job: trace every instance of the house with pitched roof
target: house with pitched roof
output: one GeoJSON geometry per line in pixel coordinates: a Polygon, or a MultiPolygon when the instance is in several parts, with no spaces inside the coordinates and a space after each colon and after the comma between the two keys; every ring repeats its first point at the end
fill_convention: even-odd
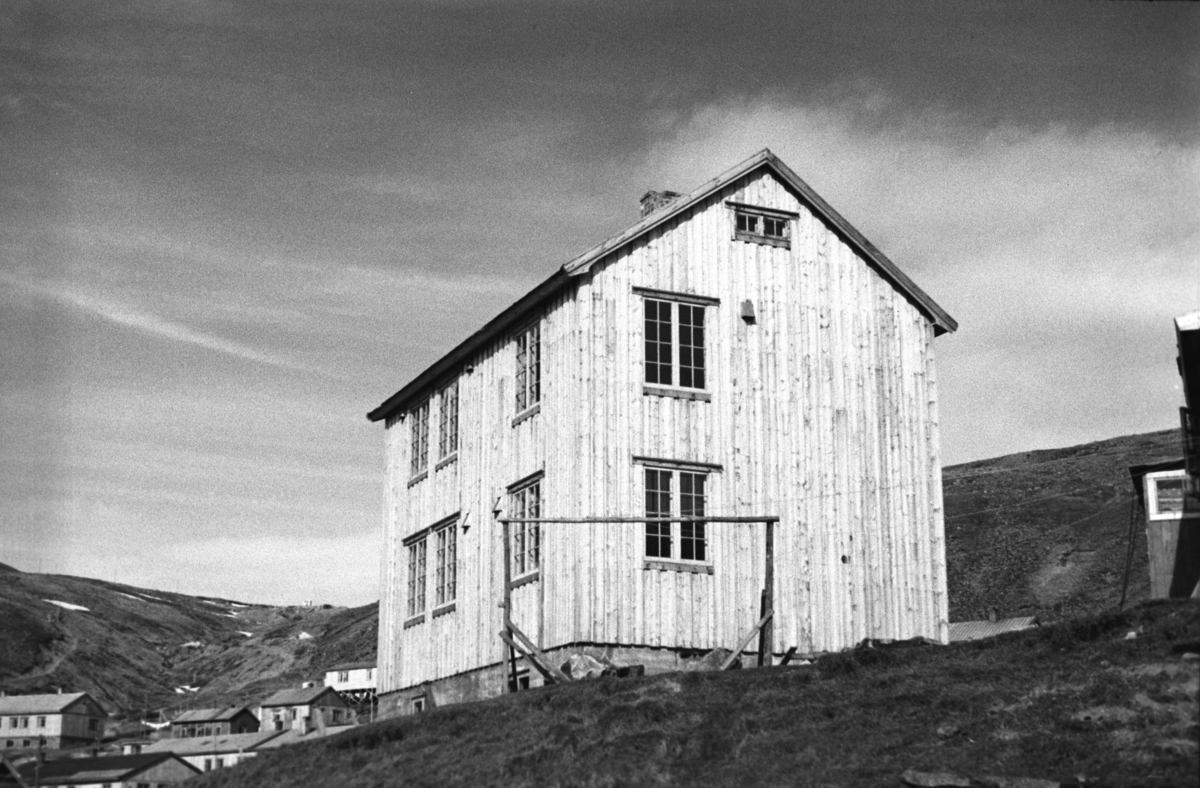
{"type": "Polygon", "coordinates": [[[99,704],[85,692],[0,696],[0,752],[39,747],[39,740],[44,741],[43,747],[51,749],[66,748],[94,743],[101,738],[106,714],[99,704]]]}
{"type": "Polygon", "coordinates": [[[261,702],[257,713],[263,731],[282,731],[294,728],[306,732],[323,725],[337,725],[347,722],[350,717],[350,707],[334,688],[323,686],[305,686],[307,687],[280,690],[261,702]]]}
{"type": "Polygon", "coordinates": [[[764,665],[787,654],[840,650],[867,638],[949,640],[934,339],[958,327],[943,308],[772,152],[764,150],[690,192],[652,191],[643,196],[640,217],[627,229],[569,261],[372,410],[367,418],[384,426],[385,522],[378,655],[380,714],[403,713],[564,679],[559,666],[574,654],[643,666],[648,672],[679,669],[699,653],[745,644],[764,665]]]}
{"type": "Polygon", "coordinates": [[[334,688],[351,704],[363,703],[374,698],[376,691],[376,664],[372,662],[354,662],[335,665],[325,672],[324,681],[325,686],[334,688]]]}
{"type": "Polygon", "coordinates": [[[255,756],[264,744],[287,732],[271,730],[245,733],[216,733],[202,737],[195,737],[162,739],[143,745],[140,752],[146,754],[173,753],[202,772],[233,766],[242,761],[255,756]]]}
{"type": "Polygon", "coordinates": [[[228,707],[219,709],[196,709],[186,711],[171,721],[171,737],[176,738],[205,737],[220,735],[253,733],[259,730],[260,722],[253,712],[245,707],[228,707]]]}
{"type": "Polygon", "coordinates": [[[52,786],[71,786],[78,788],[159,788],[183,783],[201,772],[172,753],[156,753],[79,758],[64,758],[42,762],[35,759],[21,764],[16,768],[25,785],[52,786]]]}

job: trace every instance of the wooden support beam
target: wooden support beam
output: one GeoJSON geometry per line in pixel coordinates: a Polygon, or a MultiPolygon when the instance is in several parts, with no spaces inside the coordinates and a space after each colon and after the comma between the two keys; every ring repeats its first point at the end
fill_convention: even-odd
{"type": "Polygon", "coordinates": [[[773,616],[773,611],[769,611],[755,624],[738,645],[736,649],[722,664],[719,669],[723,671],[728,669],[749,644],[762,628],[773,616]]]}
{"type": "Polygon", "coordinates": [[[780,521],[778,516],[689,516],[685,517],[609,516],[597,517],[551,518],[498,518],[501,523],[566,524],[640,523],[655,522],[743,523],[774,523],[780,521]]]}
{"type": "Polygon", "coordinates": [[[774,520],[765,520],[765,548],[764,597],[766,609],[764,615],[768,613],[772,614],[762,629],[762,642],[760,650],[764,665],[773,666],[774,636],[774,622],[773,618],[774,604],[774,520]]]}
{"type": "Polygon", "coordinates": [[[797,646],[791,646],[788,650],[783,657],[780,663],[780,666],[788,665],[795,655],[797,650],[797,646]]]}
{"type": "Polygon", "coordinates": [[[509,630],[526,648],[536,659],[544,665],[545,669],[538,668],[545,674],[548,670],[554,680],[560,683],[570,682],[570,678],[558,668],[554,666],[541,650],[513,623],[510,621],[509,626],[509,630]]]}
{"type": "MultiPolygon", "coordinates": [[[[511,552],[510,525],[508,521],[502,520],[503,542],[504,579],[503,594],[503,621],[506,632],[511,624],[511,552]]],[[[506,639],[509,644],[508,652],[510,672],[509,691],[514,692],[520,691],[517,672],[517,653],[511,642],[506,639]]]]}
{"type": "Polygon", "coordinates": [[[562,683],[552,672],[552,667],[543,662],[544,655],[540,658],[532,652],[528,651],[511,636],[507,630],[501,630],[499,634],[502,640],[507,643],[514,653],[518,652],[523,656],[541,673],[548,683],[553,684],[558,683],[562,683]]]}

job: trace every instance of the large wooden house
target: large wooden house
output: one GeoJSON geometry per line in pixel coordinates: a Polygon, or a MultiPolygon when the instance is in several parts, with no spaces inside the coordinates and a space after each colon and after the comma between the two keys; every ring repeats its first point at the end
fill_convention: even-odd
{"type": "Polygon", "coordinates": [[[558,665],[575,652],[667,671],[714,647],[732,648],[771,609],[770,653],[835,651],[868,638],[949,638],[933,338],[958,327],[952,318],[770,151],[766,149],[690,193],[650,192],[643,199],[641,221],[565,265],[367,415],[386,425],[386,504],[378,666],[381,714],[400,713],[538,684],[509,648],[516,629],[530,641],[518,649],[558,665]]]}

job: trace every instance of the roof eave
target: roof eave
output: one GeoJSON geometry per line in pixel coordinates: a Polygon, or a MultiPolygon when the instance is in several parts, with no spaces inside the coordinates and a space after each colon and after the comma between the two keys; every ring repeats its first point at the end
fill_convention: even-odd
{"type": "Polygon", "coordinates": [[[376,422],[404,409],[422,396],[433,385],[450,374],[493,338],[512,327],[549,297],[566,285],[570,278],[563,267],[561,268],[494,318],[373,410],[366,415],[369,421],[376,422]]]}

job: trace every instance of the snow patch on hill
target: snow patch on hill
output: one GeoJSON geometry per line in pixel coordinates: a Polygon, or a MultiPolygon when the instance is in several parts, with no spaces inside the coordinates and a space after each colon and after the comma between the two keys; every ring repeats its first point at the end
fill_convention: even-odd
{"type": "Polygon", "coordinates": [[[44,601],[68,610],[78,611],[91,612],[89,608],[58,600],[44,599],[42,600],[44,601]]]}

